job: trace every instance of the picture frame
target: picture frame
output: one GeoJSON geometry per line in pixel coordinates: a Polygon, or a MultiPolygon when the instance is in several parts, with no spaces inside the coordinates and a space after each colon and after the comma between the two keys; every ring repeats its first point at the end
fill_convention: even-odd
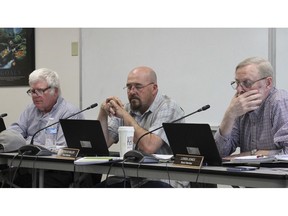
{"type": "Polygon", "coordinates": [[[35,28],[0,28],[0,87],[5,86],[29,86],[28,79],[30,73],[35,70],[35,28]]]}

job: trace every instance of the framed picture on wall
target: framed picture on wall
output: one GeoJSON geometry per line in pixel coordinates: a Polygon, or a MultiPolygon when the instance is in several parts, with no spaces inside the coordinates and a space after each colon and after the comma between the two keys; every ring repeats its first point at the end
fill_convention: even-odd
{"type": "Polygon", "coordinates": [[[34,28],[0,28],[0,86],[28,86],[28,79],[29,75],[35,68],[35,39],[34,28]]]}

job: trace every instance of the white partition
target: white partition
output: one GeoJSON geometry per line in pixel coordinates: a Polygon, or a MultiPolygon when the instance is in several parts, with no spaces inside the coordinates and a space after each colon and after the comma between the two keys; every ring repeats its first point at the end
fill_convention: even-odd
{"type": "MultiPolygon", "coordinates": [[[[100,104],[108,96],[115,95],[121,98],[123,102],[127,102],[126,91],[122,89],[125,86],[128,72],[135,67],[142,65],[151,66],[158,73],[158,84],[161,92],[170,96],[180,104],[187,114],[207,104],[212,107],[206,111],[187,118],[185,122],[206,122],[214,126],[218,126],[234,92],[230,85],[230,81],[234,79],[234,70],[236,65],[246,57],[257,56],[268,58],[268,28],[262,28],[141,28],[81,28],[82,54],[81,66],[82,70],[82,107],[87,106],[96,101],[100,104]]],[[[95,113],[86,112],[87,118],[96,118],[95,113]]]]}
{"type": "Polygon", "coordinates": [[[276,87],[284,89],[288,89],[288,29],[286,28],[278,28],[280,29],[276,29],[276,87]]]}

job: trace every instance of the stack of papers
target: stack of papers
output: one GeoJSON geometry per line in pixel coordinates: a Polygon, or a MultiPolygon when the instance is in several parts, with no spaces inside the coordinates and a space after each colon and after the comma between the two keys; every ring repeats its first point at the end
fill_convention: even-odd
{"type": "Polygon", "coordinates": [[[246,156],[236,157],[231,159],[230,164],[231,162],[234,163],[258,163],[256,164],[260,163],[271,162],[275,161],[275,157],[273,155],[272,157],[266,156],[261,156],[253,155],[251,156],[246,156]]]}
{"type": "Polygon", "coordinates": [[[119,157],[102,156],[95,156],[97,157],[93,156],[95,157],[83,157],[76,160],[74,162],[75,165],[82,165],[97,164],[106,163],[116,161],[120,161],[123,159],[119,157]]]}

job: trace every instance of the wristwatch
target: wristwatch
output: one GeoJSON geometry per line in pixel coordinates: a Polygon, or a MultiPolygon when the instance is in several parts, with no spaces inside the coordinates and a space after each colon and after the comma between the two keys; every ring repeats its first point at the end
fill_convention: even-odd
{"type": "Polygon", "coordinates": [[[250,151],[251,156],[252,155],[255,155],[257,151],[257,149],[254,149],[250,151]]]}

